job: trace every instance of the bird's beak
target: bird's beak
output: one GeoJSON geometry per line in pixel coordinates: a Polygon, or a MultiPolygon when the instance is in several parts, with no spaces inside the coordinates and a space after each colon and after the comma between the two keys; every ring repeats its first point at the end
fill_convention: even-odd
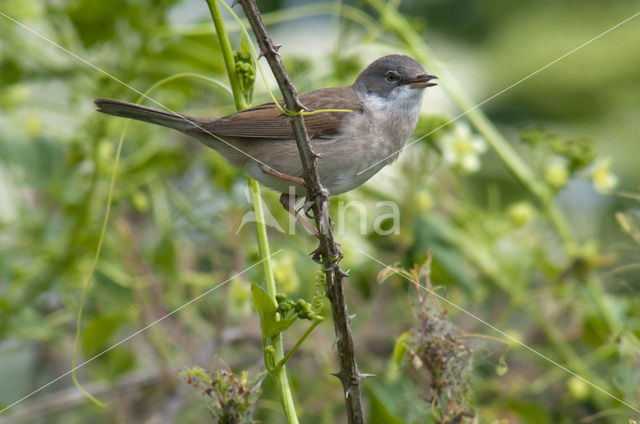
{"type": "Polygon", "coordinates": [[[428,74],[422,74],[410,79],[403,82],[403,85],[408,83],[411,88],[425,88],[438,85],[430,80],[437,79],[436,76],[428,74]]]}

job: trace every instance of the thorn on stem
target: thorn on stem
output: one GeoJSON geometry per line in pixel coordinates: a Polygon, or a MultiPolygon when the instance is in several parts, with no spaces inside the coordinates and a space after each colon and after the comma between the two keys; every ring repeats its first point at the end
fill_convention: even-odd
{"type": "Polygon", "coordinates": [[[296,99],[296,105],[299,110],[308,111],[310,110],[298,99],[296,99]]]}

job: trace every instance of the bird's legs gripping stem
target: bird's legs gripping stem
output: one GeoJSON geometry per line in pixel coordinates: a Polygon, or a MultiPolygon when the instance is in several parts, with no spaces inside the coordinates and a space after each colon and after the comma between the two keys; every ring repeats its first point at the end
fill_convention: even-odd
{"type": "Polygon", "coordinates": [[[283,193],[280,197],[280,202],[283,207],[297,220],[303,225],[306,230],[318,237],[319,235],[317,229],[307,220],[301,215],[299,213],[295,206],[296,200],[296,196],[291,196],[287,193],[283,193]]]}
{"type": "MultiPolygon", "coordinates": [[[[280,202],[282,206],[312,234],[318,237],[319,234],[316,228],[308,221],[304,219],[305,218],[298,213],[304,208],[306,216],[308,208],[305,208],[306,202],[300,210],[296,210],[295,204],[296,202],[296,196],[283,193],[280,198],[280,202]]],[[[301,186],[306,188],[306,182],[302,178],[289,175],[278,171],[272,168],[262,164],[259,164],[260,169],[266,174],[301,186]]]]}

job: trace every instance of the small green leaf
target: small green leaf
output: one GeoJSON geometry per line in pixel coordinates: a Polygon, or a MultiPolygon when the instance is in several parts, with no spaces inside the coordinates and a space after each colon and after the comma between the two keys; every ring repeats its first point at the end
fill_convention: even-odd
{"type": "Polygon", "coordinates": [[[394,364],[399,367],[403,364],[405,354],[407,350],[407,345],[409,341],[411,336],[409,332],[405,332],[399,336],[396,340],[393,352],[393,356],[392,356],[394,364]]]}
{"type": "Polygon", "coordinates": [[[196,366],[192,366],[192,367],[180,373],[181,374],[188,377],[188,376],[200,378],[201,379],[209,385],[211,385],[213,382],[204,369],[200,367],[196,366]]]}
{"type": "Polygon", "coordinates": [[[508,371],[508,366],[506,362],[505,355],[503,354],[500,358],[498,364],[495,369],[498,376],[502,376],[505,375],[508,371]]]}
{"type": "Polygon", "coordinates": [[[246,38],[243,33],[241,39],[241,52],[247,55],[251,58],[251,62],[253,63],[252,57],[251,53],[252,53],[248,42],[247,42],[246,38]]]}
{"type": "Polygon", "coordinates": [[[392,276],[396,275],[397,273],[394,267],[385,267],[378,273],[377,278],[378,284],[382,284],[388,279],[392,276]]]}
{"type": "Polygon", "coordinates": [[[258,312],[260,319],[262,332],[265,333],[270,320],[275,321],[276,310],[277,306],[275,302],[262,287],[252,282],[251,285],[251,289],[254,306],[258,312]]]}
{"type": "Polygon", "coordinates": [[[272,338],[289,328],[293,323],[297,317],[287,318],[289,319],[276,320],[277,306],[275,302],[262,287],[254,283],[251,283],[251,288],[254,306],[258,312],[260,319],[262,333],[264,338],[272,338]]]}
{"type": "Polygon", "coordinates": [[[286,331],[293,323],[298,318],[294,316],[290,318],[277,321],[274,320],[268,329],[267,333],[268,337],[273,337],[282,332],[286,331]]]}

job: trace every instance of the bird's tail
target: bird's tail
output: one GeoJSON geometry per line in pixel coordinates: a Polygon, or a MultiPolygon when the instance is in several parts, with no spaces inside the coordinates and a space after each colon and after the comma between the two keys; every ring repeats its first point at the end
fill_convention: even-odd
{"type": "Polygon", "coordinates": [[[96,99],[95,103],[99,111],[108,114],[138,120],[168,127],[181,131],[192,129],[198,125],[198,119],[185,115],[181,115],[170,112],[123,101],[111,99],[96,99]]]}

